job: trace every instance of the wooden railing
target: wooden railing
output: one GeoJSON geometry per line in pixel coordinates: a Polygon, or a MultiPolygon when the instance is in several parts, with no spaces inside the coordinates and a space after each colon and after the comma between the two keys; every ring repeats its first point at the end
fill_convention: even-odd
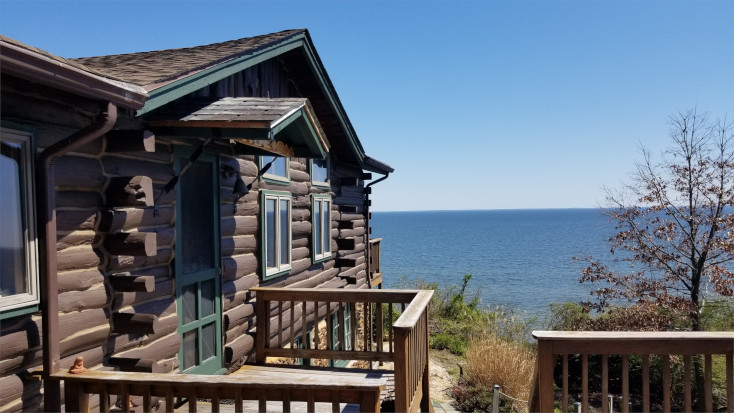
{"type": "Polygon", "coordinates": [[[554,403],[560,401],[560,412],[570,412],[569,399],[569,358],[580,359],[581,388],[580,403],[583,412],[590,412],[590,394],[600,394],[595,407],[605,413],[610,413],[609,397],[611,383],[618,387],[621,400],[617,400],[618,407],[612,407],[614,411],[628,412],[632,401],[630,387],[632,375],[630,371],[631,357],[640,358],[640,372],[635,372],[635,381],[643,387],[632,393],[641,395],[641,400],[635,400],[634,410],[649,412],[653,405],[651,401],[651,360],[659,358],[663,389],[654,389],[662,395],[654,405],[665,412],[671,411],[671,401],[673,396],[671,368],[671,363],[679,363],[682,355],[683,409],[687,412],[693,411],[692,401],[694,397],[703,398],[706,412],[713,412],[712,383],[712,361],[715,356],[725,363],[727,410],[734,411],[734,332],[570,332],[536,331],[532,335],[538,340],[537,377],[536,386],[529,411],[554,412],[554,403]],[[554,389],[554,370],[560,358],[561,381],[555,383],[560,389],[560,400],[556,400],[554,389]],[[703,366],[703,389],[696,385],[692,371],[698,365],[703,366]],[[593,377],[601,377],[597,388],[590,388],[590,364],[598,365],[601,371],[592,372],[593,377]]]}
{"type": "Polygon", "coordinates": [[[382,272],[380,267],[381,251],[381,242],[382,238],[369,239],[369,267],[370,275],[369,273],[371,287],[377,286],[381,289],[382,279],[382,272]]]}
{"type": "Polygon", "coordinates": [[[413,412],[418,410],[429,411],[430,405],[428,386],[428,307],[433,291],[375,290],[252,288],[256,295],[257,330],[256,339],[256,361],[264,364],[269,356],[296,359],[362,360],[372,362],[394,361],[395,381],[395,411],[413,412]],[[331,334],[326,334],[324,342],[317,331],[310,340],[298,340],[321,323],[325,323],[327,331],[333,331],[332,313],[336,315],[340,340],[333,342],[331,334]],[[348,321],[345,316],[347,312],[351,314],[348,321]],[[347,322],[351,326],[346,330],[347,322]]]}

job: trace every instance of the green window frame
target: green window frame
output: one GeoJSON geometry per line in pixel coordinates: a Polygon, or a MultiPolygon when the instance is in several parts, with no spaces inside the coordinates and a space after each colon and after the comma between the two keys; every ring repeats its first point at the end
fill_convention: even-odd
{"type": "Polygon", "coordinates": [[[317,187],[325,189],[330,189],[330,162],[328,156],[322,159],[313,159],[309,160],[309,171],[311,186],[317,187]]]}
{"type": "Polygon", "coordinates": [[[290,159],[286,157],[270,156],[259,156],[259,162],[258,169],[261,169],[271,161],[275,158],[275,160],[269,169],[262,175],[262,179],[266,182],[281,185],[289,185],[291,181],[290,172],[290,159]]]}
{"type": "Polygon", "coordinates": [[[38,252],[36,224],[33,165],[34,156],[33,133],[14,129],[0,128],[0,195],[0,220],[3,224],[3,229],[0,234],[0,319],[8,318],[38,310],[40,297],[38,275],[38,252]]]}
{"type": "Polygon", "coordinates": [[[288,192],[262,190],[260,202],[261,232],[261,276],[264,281],[289,273],[291,269],[292,249],[292,195],[288,192]]]}
{"type": "MultiPolygon", "coordinates": [[[[352,351],[351,334],[351,303],[347,303],[340,311],[333,312],[330,316],[331,332],[330,330],[331,340],[331,350],[352,351]],[[340,326],[343,322],[343,335],[342,335],[340,326]]],[[[345,367],[349,362],[349,360],[331,360],[330,363],[332,367],[345,367]]]]}
{"type": "Polygon", "coordinates": [[[311,234],[312,248],[312,260],[314,263],[324,261],[332,258],[331,217],[332,200],[330,196],[324,195],[312,195],[311,204],[312,230],[311,234]]]}

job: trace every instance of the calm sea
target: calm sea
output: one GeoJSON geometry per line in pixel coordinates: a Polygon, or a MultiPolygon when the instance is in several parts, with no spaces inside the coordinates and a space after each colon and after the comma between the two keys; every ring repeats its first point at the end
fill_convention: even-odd
{"type": "Polygon", "coordinates": [[[589,297],[590,286],[577,282],[584,264],[572,258],[586,256],[609,257],[609,245],[606,241],[613,232],[613,227],[598,209],[547,209],[543,210],[430,211],[410,212],[374,212],[371,224],[374,238],[382,237],[381,250],[381,267],[386,286],[394,286],[399,277],[404,276],[411,280],[422,279],[442,285],[458,285],[465,274],[473,274],[470,289],[479,290],[482,304],[490,306],[502,306],[525,318],[536,317],[540,323],[548,313],[550,302],[580,301],[589,297]]]}

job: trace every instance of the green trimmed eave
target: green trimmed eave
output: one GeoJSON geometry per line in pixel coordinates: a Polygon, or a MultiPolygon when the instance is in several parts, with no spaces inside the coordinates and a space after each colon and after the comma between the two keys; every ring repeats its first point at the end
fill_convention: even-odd
{"type": "Polygon", "coordinates": [[[304,32],[295,35],[275,44],[218,64],[196,73],[188,75],[182,78],[159,87],[151,89],[151,85],[146,86],[149,96],[143,108],[137,110],[137,116],[147,113],[159,107],[189,94],[227,77],[294,49],[304,46],[306,37],[304,32]]]}
{"type": "Polygon", "coordinates": [[[155,122],[151,122],[150,128],[153,132],[162,136],[173,136],[181,138],[205,138],[254,141],[253,144],[261,144],[259,147],[241,144],[235,146],[235,152],[240,154],[292,156],[298,157],[323,159],[328,153],[325,138],[319,133],[320,127],[312,123],[312,119],[307,113],[304,107],[291,113],[272,127],[265,126],[261,123],[234,122],[227,124],[220,122],[215,122],[218,126],[207,127],[207,122],[197,122],[195,126],[187,126],[185,121],[175,122],[165,122],[168,126],[155,126],[155,122]],[[277,152],[268,149],[277,147],[286,149],[289,153],[277,152]],[[281,143],[277,146],[270,145],[273,143],[281,143]]]}

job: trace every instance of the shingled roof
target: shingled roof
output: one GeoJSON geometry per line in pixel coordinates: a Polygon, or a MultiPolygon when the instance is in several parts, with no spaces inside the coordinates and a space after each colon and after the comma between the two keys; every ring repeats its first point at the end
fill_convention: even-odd
{"type": "Polygon", "coordinates": [[[124,54],[66,59],[90,69],[124,81],[144,86],[146,90],[150,91],[171,81],[181,78],[227,61],[259,50],[304,33],[305,29],[291,30],[201,46],[124,54]]]}

